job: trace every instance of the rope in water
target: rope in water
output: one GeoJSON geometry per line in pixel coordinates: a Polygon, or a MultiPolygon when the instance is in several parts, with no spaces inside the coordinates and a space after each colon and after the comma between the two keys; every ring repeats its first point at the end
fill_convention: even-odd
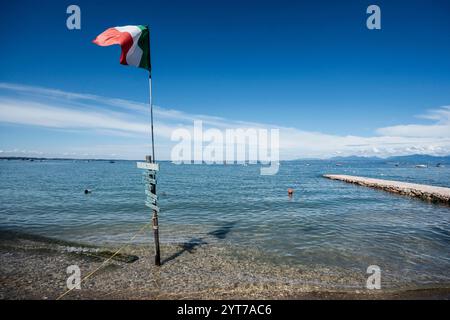
{"type": "MultiPolygon", "coordinates": [[[[91,272],[79,281],[81,283],[89,278],[98,271],[108,262],[114,258],[119,252],[130,245],[130,242],[134,240],[141,232],[145,230],[145,228],[149,226],[152,223],[146,223],[145,225],[128,240],[126,244],[121,247],[115,252],[98,267],[91,272]]],[[[69,289],[59,296],[56,300],[60,300],[61,299],[73,290],[76,288],[74,286],[73,288],[69,289]]]]}

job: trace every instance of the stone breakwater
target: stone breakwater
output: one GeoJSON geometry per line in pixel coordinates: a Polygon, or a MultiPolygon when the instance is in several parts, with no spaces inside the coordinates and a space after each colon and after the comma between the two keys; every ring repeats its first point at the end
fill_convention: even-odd
{"type": "Polygon", "coordinates": [[[396,181],[370,178],[346,175],[339,175],[327,174],[323,176],[329,179],[342,181],[368,187],[379,189],[390,192],[405,195],[422,199],[427,201],[443,203],[450,205],[450,188],[402,182],[396,181]]]}

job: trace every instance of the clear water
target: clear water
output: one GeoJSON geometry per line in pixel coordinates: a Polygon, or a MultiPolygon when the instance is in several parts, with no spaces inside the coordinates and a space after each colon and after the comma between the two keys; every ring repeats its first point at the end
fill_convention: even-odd
{"type": "MultiPolygon", "coordinates": [[[[450,284],[450,207],[321,178],[324,173],[341,173],[450,187],[450,167],[418,169],[412,164],[402,164],[398,167],[384,162],[347,162],[338,168],[333,161],[297,161],[282,163],[276,176],[260,176],[257,165],[176,165],[166,162],[162,163],[158,181],[159,204],[162,210],[160,218],[162,242],[206,241],[220,244],[259,249],[267,254],[267,259],[277,264],[300,264],[304,266],[326,266],[361,271],[373,264],[377,265],[397,283],[413,283],[423,285],[450,284]],[[288,187],[296,191],[290,200],[287,195],[288,187]]],[[[13,229],[68,240],[80,241],[86,243],[124,243],[150,218],[150,210],[144,206],[144,188],[141,172],[133,161],[118,161],[111,163],[104,161],[6,161],[0,161],[0,226],[4,229],[13,229]],[[84,195],[85,188],[92,189],[92,194],[84,195]]],[[[151,242],[151,235],[147,234],[135,239],[136,243],[151,242]]]]}

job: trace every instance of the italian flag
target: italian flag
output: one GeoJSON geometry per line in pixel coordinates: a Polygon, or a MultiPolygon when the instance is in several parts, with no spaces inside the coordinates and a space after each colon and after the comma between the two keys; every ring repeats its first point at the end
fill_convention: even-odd
{"type": "Polygon", "coordinates": [[[100,46],[108,46],[117,44],[121,46],[122,50],[120,61],[121,64],[134,66],[146,69],[151,72],[149,39],[149,30],[147,26],[140,25],[136,26],[126,26],[109,28],[94,39],[92,42],[100,46]]]}

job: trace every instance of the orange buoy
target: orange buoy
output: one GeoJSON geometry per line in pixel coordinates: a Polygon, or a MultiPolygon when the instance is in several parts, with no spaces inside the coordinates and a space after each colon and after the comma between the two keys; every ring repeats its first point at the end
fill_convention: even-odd
{"type": "Polygon", "coordinates": [[[292,188],[288,188],[288,195],[291,196],[293,195],[294,191],[292,188]]]}

